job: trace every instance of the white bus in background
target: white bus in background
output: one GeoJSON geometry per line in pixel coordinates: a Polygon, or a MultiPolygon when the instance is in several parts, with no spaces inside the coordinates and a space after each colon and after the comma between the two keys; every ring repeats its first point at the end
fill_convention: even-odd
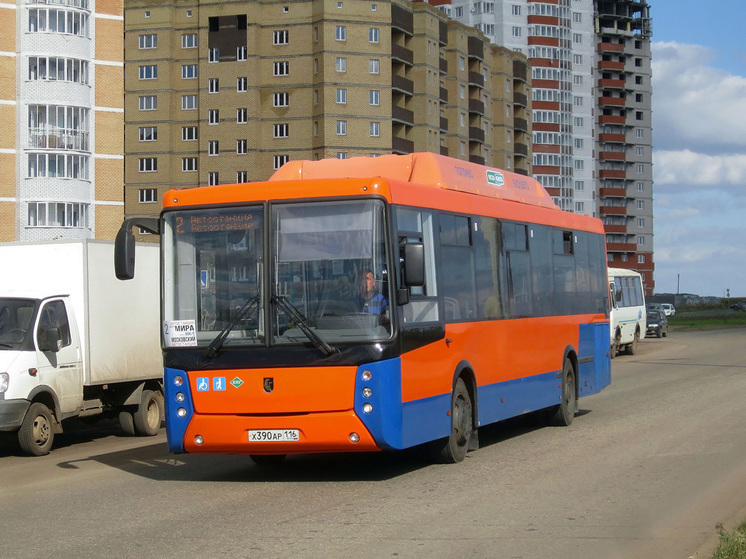
{"type": "Polygon", "coordinates": [[[608,268],[608,273],[611,301],[610,317],[611,357],[617,356],[624,348],[630,356],[636,352],[637,342],[645,336],[646,326],[646,310],[644,293],[640,274],[632,270],[617,268],[608,268]]]}

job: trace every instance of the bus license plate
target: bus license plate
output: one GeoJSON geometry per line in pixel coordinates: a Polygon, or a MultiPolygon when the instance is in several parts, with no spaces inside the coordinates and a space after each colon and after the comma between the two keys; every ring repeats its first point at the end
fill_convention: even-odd
{"type": "Polygon", "coordinates": [[[249,442],[295,442],[299,441],[299,429],[265,429],[263,430],[249,430],[249,442]]]}

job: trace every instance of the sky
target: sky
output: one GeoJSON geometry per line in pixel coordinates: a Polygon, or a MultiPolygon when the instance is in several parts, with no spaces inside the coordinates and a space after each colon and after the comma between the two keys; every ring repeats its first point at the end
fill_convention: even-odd
{"type": "Polygon", "coordinates": [[[691,293],[703,296],[746,297],[746,40],[741,26],[746,19],[746,3],[742,0],[649,0],[652,20],[652,72],[655,293],[691,293]]]}

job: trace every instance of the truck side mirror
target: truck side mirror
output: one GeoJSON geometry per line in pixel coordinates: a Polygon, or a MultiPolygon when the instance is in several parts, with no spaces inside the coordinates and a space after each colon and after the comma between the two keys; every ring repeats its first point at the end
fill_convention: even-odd
{"type": "Polygon", "coordinates": [[[131,231],[132,227],[136,225],[154,234],[160,234],[159,222],[158,218],[146,217],[133,217],[125,220],[122,225],[116,236],[114,250],[114,261],[116,277],[120,280],[129,280],[134,278],[135,270],[135,238],[131,231]]]}
{"type": "Polygon", "coordinates": [[[40,351],[50,351],[55,353],[60,351],[62,344],[60,332],[59,328],[53,327],[54,328],[49,328],[44,331],[45,339],[39,343],[40,351]]]}

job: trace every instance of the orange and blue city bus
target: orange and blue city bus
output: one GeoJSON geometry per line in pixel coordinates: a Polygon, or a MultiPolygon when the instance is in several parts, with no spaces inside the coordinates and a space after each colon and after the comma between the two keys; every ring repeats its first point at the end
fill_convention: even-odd
{"type": "Polygon", "coordinates": [[[290,161],[267,181],[168,191],[160,217],[126,219],[117,241],[117,275],[124,279],[133,275],[133,225],[161,235],[163,345],[166,425],[169,449],[175,453],[246,453],[259,462],[297,453],[397,450],[423,445],[444,462],[457,462],[478,445],[478,427],[542,409],[553,423],[569,425],[578,410],[578,398],[599,392],[610,383],[609,301],[603,225],[598,219],[561,211],[538,182],[530,177],[429,153],[340,160],[290,161]]]}

